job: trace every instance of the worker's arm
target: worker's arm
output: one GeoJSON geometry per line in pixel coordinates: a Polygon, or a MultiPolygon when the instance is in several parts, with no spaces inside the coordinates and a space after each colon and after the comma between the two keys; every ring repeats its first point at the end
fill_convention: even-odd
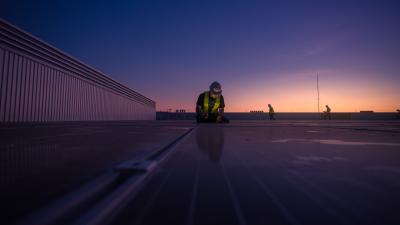
{"type": "Polygon", "coordinates": [[[204,115],[202,114],[205,114],[204,110],[203,112],[202,106],[198,105],[197,105],[196,109],[196,113],[204,115]]]}
{"type": "Polygon", "coordinates": [[[224,108],[219,108],[218,110],[218,114],[219,116],[223,116],[224,112],[224,108]]]}
{"type": "Polygon", "coordinates": [[[205,118],[207,118],[208,117],[207,112],[204,111],[203,108],[204,97],[204,93],[203,93],[199,95],[196,105],[196,113],[200,115],[205,118]]]}
{"type": "Polygon", "coordinates": [[[221,96],[220,102],[220,106],[218,110],[218,115],[217,120],[219,123],[222,119],[224,113],[224,109],[225,105],[223,96],[221,96]]]}
{"type": "Polygon", "coordinates": [[[205,118],[207,118],[208,117],[207,112],[206,112],[201,108],[203,107],[198,105],[196,108],[196,113],[200,115],[205,118]]]}
{"type": "Polygon", "coordinates": [[[221,122],[222,120],[223,115],[224,111],[224,108],[219,108],[218,111],[217,122],[221,122]]]}
{"type": "Polygon", "coordinates": [[[204,94],[200,94],[198,97],[196,105],[196,113],[201,113],[203,112],[202,107],[202,106],[204,99],[204,94]]]}
{"type": "Polygon", "coordinates": [[[224,109],[225,105],[223,96],[221,94],[220,105],[220,106],[218,110],[218,114],[219,116],[223,116],[224,113],[224,109]]]}

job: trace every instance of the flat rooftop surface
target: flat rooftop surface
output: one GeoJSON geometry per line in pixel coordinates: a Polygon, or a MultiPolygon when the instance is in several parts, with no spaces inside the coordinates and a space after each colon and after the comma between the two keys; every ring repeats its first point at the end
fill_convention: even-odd
{"type": "Polygon", "coordinates": [[[137,197],[126,209],[114,224],[299,224],[400,224],[400,124],[391,122],[333,122],[329,121],[287,122],[234,122],[230,124],[202,124],[177,146],[170,158],[157,172],[137,197]]]}
{"type": "Polygon", "coordinates": [[[152,121],[154,122],[85,124],[34,127],[15,126],[1,127],[0,158],[0,193],[2,214],[7,216],[5,221],[11,221],[42,206],[52,199],[60,196],[102,173],[121,161],[140,158],[170,142],[190,129],[195,128],[172,149],[167,160],[160,164],[136,197],[129,204],[112,224],[332,224],[400,224],[400,126],[400,122],[388,121],[233,121],[229,124],[196,124],[190,121],[152,121]]]}

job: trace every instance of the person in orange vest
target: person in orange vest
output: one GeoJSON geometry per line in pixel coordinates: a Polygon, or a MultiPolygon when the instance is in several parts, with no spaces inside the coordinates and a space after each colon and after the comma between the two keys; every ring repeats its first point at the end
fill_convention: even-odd
{"type": "Polygon", "coordinates": [[[220,83],[214,81],[210,86],[208,91],[201,93],[198,98],[196,105],[196,112],[197,114],[196,119],[198,123],[204,122],[225,123],[229,123],[229,120],[223,115],[225,106],[224,99],[222,95],[222,91],[220,83]]]}

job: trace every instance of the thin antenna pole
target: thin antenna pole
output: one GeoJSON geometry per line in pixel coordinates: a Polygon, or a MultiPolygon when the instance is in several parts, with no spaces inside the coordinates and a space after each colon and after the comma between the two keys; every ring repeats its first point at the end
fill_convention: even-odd
{"type": "Polygon", "coordinates": [[[320,107],[319,100],[320,102],[319,93],[319,76],[317,71],[317,88],[318,102],[318,114],[320,111],[320,107]]]}

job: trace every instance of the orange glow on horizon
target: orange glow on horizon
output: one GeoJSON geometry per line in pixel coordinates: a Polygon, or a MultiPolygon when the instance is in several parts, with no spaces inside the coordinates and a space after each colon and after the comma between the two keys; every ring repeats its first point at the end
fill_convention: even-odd
{"type": "MultiPolygon", "coordinates": [[[[230,82],[223,83],[223,93],[226,105],[225,112],[248,112],[251,110],[259,110],[268,111],[267,104],[271,103],[276,112],[317,112],[317,94],[315,76],[311,73],[303,73],[276,79],[271,82],[265,81],[262,79],[239,83],[230,82]]],[[[320,112],[325,111],[325,105],[329,105],[333,112],[358,112],[362,110],[372,110],[375,112],[394,112],[400,108],[400,91],[393,82],[371,79],[360,79],[355,76],[326,72],[325,76],[320,77],[320,112]]],[[[188,95],[184,96],[178,101],[169,101],[169,99],[160,99],[157,102],[157,111],[166,111],[170,108],[173,112],[177,109],[184,109],[188,112],[194,112],[196,100],[199,93],[188,93],[188,95]]]]}

